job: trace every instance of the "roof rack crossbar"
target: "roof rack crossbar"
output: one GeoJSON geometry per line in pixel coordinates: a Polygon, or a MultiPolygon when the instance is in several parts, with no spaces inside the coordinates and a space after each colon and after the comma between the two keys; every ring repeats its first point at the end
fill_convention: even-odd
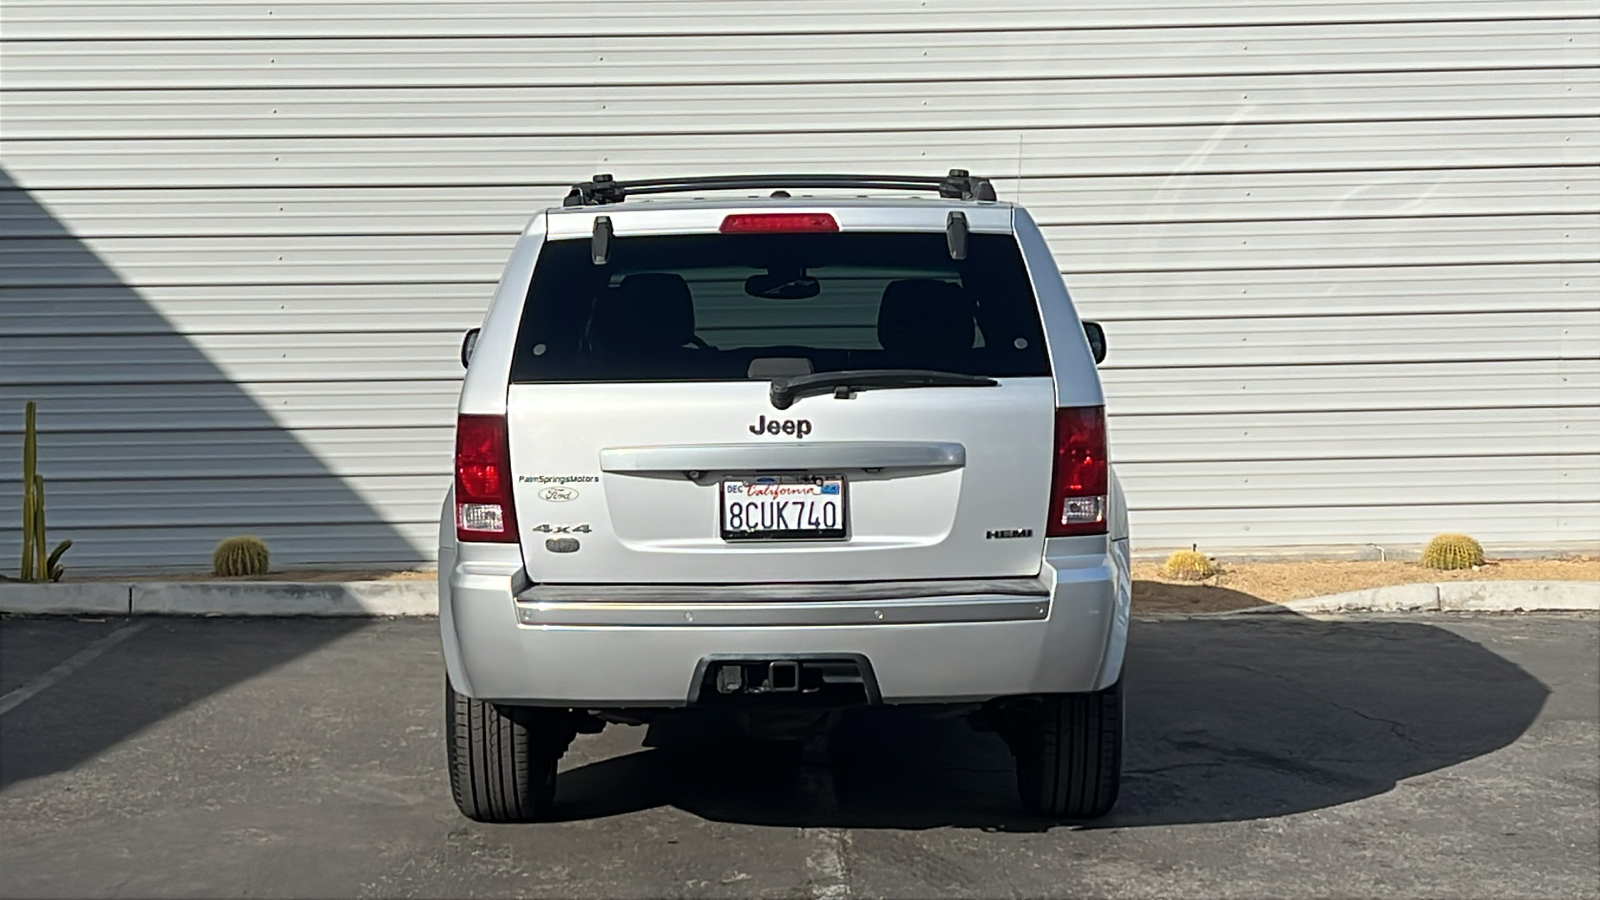
{"type": "Polygon", "coordinates": [[[992,201],[997,197],[989,179],[970,176],[966,170],[952,169],[946,177],[878,175],[816,174],[739,175],[673,178],[617,182],[608,174],[597,175],[590,181],[574,185],[562,203],[568,207],[602,205],[621,202],[629,196],[729,189],[837,188],[876,190],[935,190],[943,197],[953,199],[992,201]]]}

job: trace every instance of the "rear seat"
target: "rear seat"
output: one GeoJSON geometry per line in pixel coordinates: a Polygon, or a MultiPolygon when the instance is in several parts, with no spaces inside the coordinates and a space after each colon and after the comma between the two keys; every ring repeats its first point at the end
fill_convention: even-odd
{"type": "Polygon", "coordinates": [[[620,373],[669,370],[694,366],[709,351],[696,336],[692,294],[685,280],[679,275],[667,273],[638,273],[626,276],[615,288],[602,291],[596,301],[591,323],[590,342],[594,360],[603,370],[620,373]]]}
{"type": "Polygon", "coordinates": [[[976,305],[961,286],[950,282],[928,279],[906,279],[891,282],[885,289],[878,314],[877,333],[884,355],[893,367],[963,370],[974,345],[976,305]]]}

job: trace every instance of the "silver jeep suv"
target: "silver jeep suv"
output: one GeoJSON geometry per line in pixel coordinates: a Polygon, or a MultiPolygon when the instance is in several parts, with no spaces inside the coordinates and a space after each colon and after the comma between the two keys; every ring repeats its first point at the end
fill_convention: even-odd
{"type": "Polygon", "coordinates": [[[1109,811],[1118,792],[1123,728],[1120,682],[1129,615],[1128,531],[1122,493],[1109,465],[1102,389],[1094,366],[1105,350],[1099,326],[1079,320],[1040,229],[1023,208],[998,201],[990,182],[955,169],[946,178],[785,175],[618,182],[605,175],[574,187],[563,206],[537,214],[517,242],[482,327],[467,334],[455,450],[455,481],[441,520],[439,577],[449,769],[454,798],[465,816],[484,821],[535,820],[551,813],[558,760],[578,732],[700,715],[739,726],[737,739],[798,743],[829,730],[851,709],[886,704],[937,705],[1003,737],[1014,752],[1023,807],[1050,818],[1093,818],[1109,811]]]}

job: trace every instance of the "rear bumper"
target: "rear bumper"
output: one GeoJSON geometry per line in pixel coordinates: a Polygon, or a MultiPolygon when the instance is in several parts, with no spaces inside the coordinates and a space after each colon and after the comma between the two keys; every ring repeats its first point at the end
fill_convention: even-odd
{"type": "Polygon", "coordinates": [[[514,546],[466,545],[441,552],[441,623],[450,675],[457,689],[473,697],[515,703],[588,707],[682,706],[688,702],[700,661],[712,656],[860,655],[870,661],[884,703],[969,702],[1016,694],[1094,690],[1117,678],[1126,634],[1128,593],[1125,542],[1078,538],[1047,541],[1047,556],[1039,580],[957,583],[839,588],[833,596],[817,596],[817,588],[770,588],[770,597],[733,589],[696,590],[633,588],[608,591],[512,590],[522,570],[514,546]]]}

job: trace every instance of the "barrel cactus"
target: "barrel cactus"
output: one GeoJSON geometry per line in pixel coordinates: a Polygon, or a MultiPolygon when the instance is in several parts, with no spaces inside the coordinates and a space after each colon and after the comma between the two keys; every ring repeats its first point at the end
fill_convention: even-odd
{"type": "Polygon", "coordinates": [[[1443,570],[1465,569],[1483,565],[1485,560],[1483,550],[1479,542],[1469,536],[1462,534],[1446,533],[1434,537],[1426,546],[1421,557],[1422,565],[1429,568],[1443,570]]]}
{"type": "Polygon", "coordinates": [[[213,555],[213,574],[222,577],[257,576],[266,574],[269,566],[269,552],[263,541],[253,536],[236,536],[225,539],[218,544],[213,555]]]}
{"type": "Polygon", "coordinates": [[[1196,550],[1179,550],[1170,555],[1162,567],[1162,574],[1167,578],[1190,581],[1201,581],[1217,574],[1218,570],[1210,558],[1196,550]]]}

